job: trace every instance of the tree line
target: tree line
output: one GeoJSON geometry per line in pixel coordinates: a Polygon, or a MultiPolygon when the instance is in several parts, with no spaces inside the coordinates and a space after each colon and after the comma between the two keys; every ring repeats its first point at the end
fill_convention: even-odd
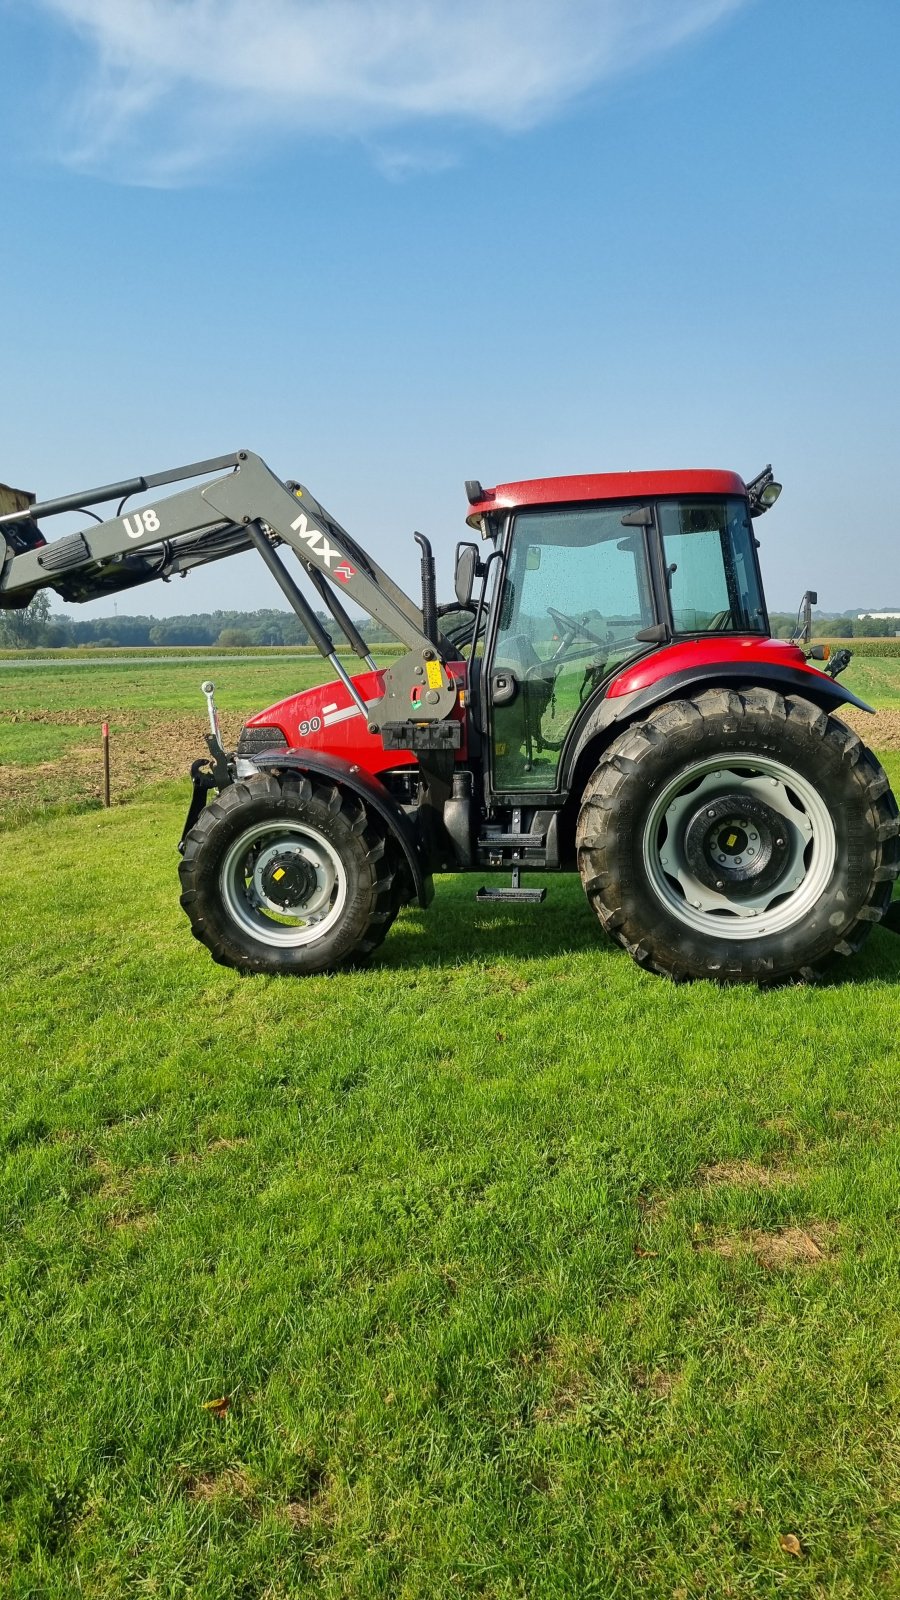
{"type": "MultiPolygon", "coordinates": [[[[49,596],[42,590],[25,610],[0,612],[0,644],[5,648],[59,648],[83,646],[118,648],[133,648],[218,645],[224,648],[283,645],[305,645],[311,642],[305,628],[293,612],[273,609],[250,611],[223,610],[165,618],[137,615],[127,615],[98,618],[75,618],[51,613],[49,596]]],[[[375,622],[363,618],[357,625],[368,643],[388,641],[392,636],[375,622]]],[[[343,638],[334,621],[322,610],[315,614],[339,645],[343,638]]]]}

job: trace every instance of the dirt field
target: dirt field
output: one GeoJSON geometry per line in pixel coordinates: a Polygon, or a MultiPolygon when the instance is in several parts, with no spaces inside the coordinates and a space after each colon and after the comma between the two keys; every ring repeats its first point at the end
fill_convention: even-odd
{"type": "MultiPolygon", "coordinates": [[[[17,725],[36,725],[53,736],[61,731],[66,735],[64,753],[48,760],[0,765],[0,817],[14,822],[64,797],[74,807],[102,799],[102,756],[98,719],[79,711],[34,712],[0,715],[0,731],[9,732],[17,725]]],[[[203,718],[191,713],[169,714],[149,725],[144,713],[121,711],[111,721],[111,792],[114,804],[128,800],[149,784],[169,779],[187,778],[192,761],[205,753],[203,718]]],[[[241,719],[231,726],[223,719],[227,739],[236,738],[241,719]]]]}

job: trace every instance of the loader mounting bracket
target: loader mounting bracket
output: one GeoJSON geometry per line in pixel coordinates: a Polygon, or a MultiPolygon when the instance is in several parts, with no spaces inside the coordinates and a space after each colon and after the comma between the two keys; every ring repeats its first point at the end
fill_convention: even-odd
{"type": "Polygon", "coordinates": [[[382,743],[385,750],[410,750],[417,752],[444,750],[454,751],[461,748],[462,738],[462,724],[456,721],[433,723],[403,722],[385,724],[381,730],[382,743]]]}
{"type": "Polygon", "coordinates": [[[201,757],[192,763],[190,773],[192,784],[192,793],[186,818],[177,847],[179,854],[183,854],[185,841],[188,834],[194,826],[205,808],[210,791],[218,787],[214,773],[209,770],[210,766],[209,758],[201,757]]]}

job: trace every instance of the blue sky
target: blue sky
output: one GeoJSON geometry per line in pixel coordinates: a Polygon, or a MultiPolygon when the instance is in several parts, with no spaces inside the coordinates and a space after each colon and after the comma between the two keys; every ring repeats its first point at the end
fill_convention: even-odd
{"type": "MultiPolygon", "coordinates": [[[[894,0],[460,0],[157,0],[0,0],[4,103],[0,182],[7,243],[0,259],[0,478],[50,495],[246,446],[307,485],[409,587],[415,582],[412,529],[429,532],[440,550],[447,589],[452,547],[465,534],[463,481],[652,467],[723,466],[751,475],[771,459],[786,488],[777,509],[759,526],[770,605],[787,609],[812,585],[824,606],[900,604],[900,523],[895,508],[899,354],[900,5],[894,0]]],[[[281,603],[258,559],[249,557],[119,598],[119,611],[174,612],[281,603]]]]}

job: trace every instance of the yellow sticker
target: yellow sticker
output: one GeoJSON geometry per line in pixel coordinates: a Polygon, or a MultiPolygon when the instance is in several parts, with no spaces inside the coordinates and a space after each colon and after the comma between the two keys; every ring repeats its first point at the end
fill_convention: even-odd
{"type": "Polygon", "coordinates": [[[727,843],[728,848],[733,848],[736,842],[737,838],[736,834],[733,833],[728,836],[727,843]]]}
{"type": "Polygon", "coordinates": [[[443,687],[443,682],[440,663],[436,661],[430,661],[426,663],[426,674],[428,687],[432,689],[439,689],[443,687]]]}
{"type": "Polygon", "coordinates": [[[273,879],[277,882],[281,880],[285,875],[285,869],[278,867],[273,874],[273,879]]]}

